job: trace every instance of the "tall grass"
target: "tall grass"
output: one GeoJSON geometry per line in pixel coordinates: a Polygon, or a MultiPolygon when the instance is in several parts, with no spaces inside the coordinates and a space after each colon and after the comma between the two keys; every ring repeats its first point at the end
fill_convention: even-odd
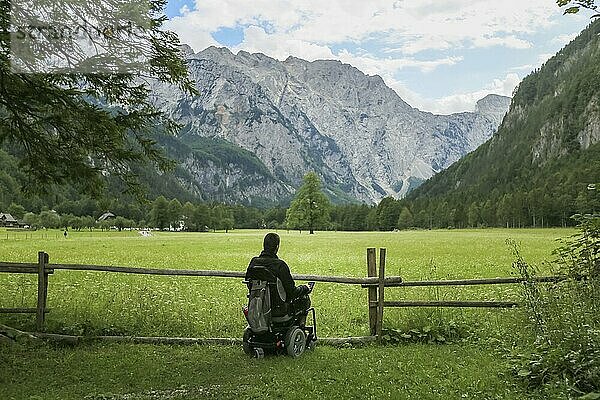
{"type": "MultiPolygon", "coordinates": [[[[526,318],[524,325],[531,334],[522,336],[512,355],[514,373],[530,386],[552,385],[561,388],[565,397],[585,395],[589,398],[600,398],[600,293],[600,218],[591,216],[577,216],[580,231],[569,239],[562,241],[562,246],[556,250],[557,259],[550,266],[565,276],[565,280],[552,285],[540,285],[530,282],[523,285],[522,296],[526,305],[526,318]]],[[[524,278],[528,280],[536,274],[536,269],[524,261],[523,257],[516,251],[515,267],[524,278]]]]}

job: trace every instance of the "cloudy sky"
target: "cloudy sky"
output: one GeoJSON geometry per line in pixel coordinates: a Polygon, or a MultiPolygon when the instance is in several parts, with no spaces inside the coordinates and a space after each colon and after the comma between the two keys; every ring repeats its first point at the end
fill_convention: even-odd
{"type": "Polygon", "coordinates": [[[178,33],[182,42],[189,44],[198,52],[211,45],[229,47],[234,53],[240,50],[260,52],[283,61],[290,55],[312,61],[318,59],[337,59],[355,66],[368,75],[378,74],[408,103],[422,110],[445,114],[473,110],[476,101],[489,93],[510,95],[520,80],[540,65],[577,35],[589,22],[589,13],[564,16],[553,0],[273,0],[169,0],[167,28],[178,33]]]}

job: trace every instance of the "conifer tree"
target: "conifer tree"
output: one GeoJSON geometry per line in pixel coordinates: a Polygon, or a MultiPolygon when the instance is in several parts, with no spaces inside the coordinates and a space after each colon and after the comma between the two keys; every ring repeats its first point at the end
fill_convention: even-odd
{"type": "Polygon", "coordinates": [[[397,227],[400,229],[406,229],[412,227],[414,223],[414,220],[413,216],[408,207],[403,207],[400,213],[398,220],[397,227]]]}
{"type": "Polygon", "coordinates": [[[75,184],[85,192],[99,194],[109,177],[119,177],[128,184],[125,188],[136,189],[138,181],[131,167],[147,161],[165,171],[173,166],[156,144],[155,135],[160,132],[175,133],[176,126],[169,118],[155,108],[149,100],[149,83],[154,80],[172,83],[188,93],[195,93],[195,89],[187,77],[187,66],[180,57],[178,37],[173,33],[163,30],[162,25],[167,18],[163,11],[167,0],[150,0],[137,5],[125,0],[100,0],[93,2],[74,0],[59,2],[49,1],[21,2],[15,0],[0,2],[0,82],[0,146],[4,146],[18,158],[25,177],[23,188],[28,191],[46,193],[56,184],[75,184]],[[33,59],[16,57],[13,49],[18,47],[18,39],[26,36],[28,18],[40,18],[53,14],[48,26],[66,26],[84,32],[100,32],[89,37],[102,42],[98,48],[119,49],[119,53],[111,56],[95,55],[86,57],[79,40],[65,41],[63,47],[52,47],[52,38],[44,34],[37,35],[31,48],[38,52],[33,59]],[[134,50],[146,60],[137,69],[110,70],[121,62],[120,53],[134,50]],[[129,32],[117,30],[108,32],[105,25],[109,23],[121,26],[133,13],[146,23],[129,32]],[[75,60],[71,67],[50,71],[30,67],[61,57],[65,60],[75,60]],[[98,72],[92,64],[98,60],[105,60],[98,72]],[[21,21],[23,26],[15,26],[14,21],[21,21]],[[82,19],[88,31],[81,29],[82,19]]]}
{"type": "Polygon", "coordinates": [[[152,226],[161,229],[161,230],[169,226],[169,201],[163,196],[159,196],[154,202],[152,208],[150,212],[150,222],[152,226]]]}

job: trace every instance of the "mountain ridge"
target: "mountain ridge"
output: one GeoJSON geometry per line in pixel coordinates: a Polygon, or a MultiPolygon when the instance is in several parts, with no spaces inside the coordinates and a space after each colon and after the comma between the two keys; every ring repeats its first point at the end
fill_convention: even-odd
{"type": "MultiPolygon", "coordinates": [[[[492,134],[508,107],[509,98],[493,95],[482,100],[478,110],[444,116],[423,112],[409,105],[378,76],[369,76],[352,66],[336,60],[317,60],[311,62],[294,57],[279,61],[262,54],[241,51],[235,54],[225,48],[210,47],[197,54],[185,47],[182,51],[188,59],[190,75],[196,82],[201,95],[191,98],[164,84],[153,84],[154,104],[184,126],[179,138],[190,141],[192,136],[224,140],[255,155],[272,176],[265,178],[267,200],[276,201],[292,196],[307,171],[314,170],[320,176],[329,195],[336,201],[354,201],[374,203],[386,196],[402,197],[421,182],[443,169],[485,141],[492,134]]],[[[220,186],[227,193],[228,170],[212,174],[213,184],[203,177],[199,168],[193,174],[209,196],[220,186]]],[[[249,202],[251,198],[240,198],[241,187],[229,190],[233,201],[249,202]]],[[[183,160],[184,164],[197,164],[191,157],[183,160]]]]}

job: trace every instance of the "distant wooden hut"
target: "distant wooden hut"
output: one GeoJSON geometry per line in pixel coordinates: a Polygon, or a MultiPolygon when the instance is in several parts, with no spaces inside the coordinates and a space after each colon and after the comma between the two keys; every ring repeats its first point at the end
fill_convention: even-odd
{"type": "Polygon", "coordinates": [[[102,221],[115,219],[116,217],[113,213],[109,212],[106,212],[100,216],[97,221],[98,222],[102,222],[102,221]]]}
{"type": "Polygon", "coordinates": [[[18,227],[19,225],[18,221],[10,214],[6,213],[0,213],[0,227],[18,227]]]}

